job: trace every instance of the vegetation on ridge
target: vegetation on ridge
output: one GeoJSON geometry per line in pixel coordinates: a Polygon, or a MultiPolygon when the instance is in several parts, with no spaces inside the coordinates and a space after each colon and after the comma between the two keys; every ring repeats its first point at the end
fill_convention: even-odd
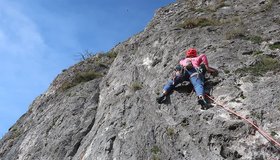
{"type": "MultiPolygon", "coordinates": [[[[77,85],[81,83],[90,81],[97,78],[103,77],[104,69],[108,69],[111,63],[113,62],[117,55],[117,53],[112,51],[105,53],[98,54],[94,54],[91,52],[87,51],[84,53],[79,55],[82,57],[82,61],[75,67],[73,67],[73,72],[74,72],[70,77],[70,79],[66,80],[63,81],[62,84],[59,89],[60,91],[64,91],[77,85]],[[86,65],[90,67],[84,69],[83,70],[79,69],[79,66],[83,66],[86,65]]],[[[64,72],[67,72],[64,74],[68,74],[66,69],[64,72]]]]}
{"type": "Polygon", "coordinates": [[[103,76],[101,73],[94,71],[87,71],[85,72],[81,72],[75,75],[73,80],[69,82],[67,80],[65,83],[64,82],[60,88],[63,92],[64,91],[77,85],[83,82],[87,82],[97,78],[99,78],[103,76]]]}

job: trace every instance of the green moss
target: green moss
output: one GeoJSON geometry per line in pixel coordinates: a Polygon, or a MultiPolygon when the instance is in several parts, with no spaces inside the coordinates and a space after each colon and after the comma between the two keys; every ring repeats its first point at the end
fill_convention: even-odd
{"type": "Polygon", "coordinates": [[[254,65],[242,68],[236,70],[236,73],[246,73],[251,74],[255,76],[261,76],[269,71],[275,71],[279,70],[280,64],[278,60],[265,55],[259,55],[258,58],[258,60],[254,65]]]}
{"type": "Polygon", "coordinates": [[[175,132],[173,128],[167,128],[166,133],[167,131],[167,135],[171,137],[175,135],[175,132]]]}
{"type": "Polygon", "coordinates": [[[247,39],[256,44],[260,44],[262,41],[263,43],[263,41],[262,37],[255,35],[251,36],[250,35],[247,39]]]}
{"type": "Polygon", "coordinates": [[[272,50],[280,49],[280,43],[277,43],[269,45],[269,48],[272,50]]]}
{"type": "Polygon", "coordinates": [[[131,83],[131,86],[132,90],[137,91],[137,90],[141,90],[143,87],[141,83],[137,81],[135,81],[131,83]]]}
{"type": "Polygon", "coordinates": [[[160,148],[158,146],[154,146],[151,148],[151,152],[154,154],[158,154],[160,152],[160,148]]]}
{"type": "Polygon", "coordinates": [[[64,82],[60,88],[63,92],[64,91],[77,85],[83,82],[91,81],[91,80],[102,77],[103,75],[101,73],[94,71],[86,71],[88,72],[83,72],[76,74],[73,80],[69,82],[69,81],[64,82]]]}

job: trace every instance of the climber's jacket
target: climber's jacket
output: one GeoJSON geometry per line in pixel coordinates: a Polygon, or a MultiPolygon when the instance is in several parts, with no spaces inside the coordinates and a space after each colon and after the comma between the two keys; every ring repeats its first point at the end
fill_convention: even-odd
{"type": "Polygon", "coordinates": [[[187,61],[191,61],[192,64],[194,68],[196,68],[201,67],[199,66],[203,63],[207,68],[208,66],[208,62],[207,58],[205,54],[202,54],[196,57],[188,58],[188,57],[180,61],[180,65],[185,66],[185,65],[187,61]]]}

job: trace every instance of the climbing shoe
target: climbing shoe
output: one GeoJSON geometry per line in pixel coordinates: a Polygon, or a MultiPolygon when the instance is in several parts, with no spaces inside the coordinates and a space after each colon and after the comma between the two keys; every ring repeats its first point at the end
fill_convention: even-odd
{"type": "Polygon", "coordinates": [[[156,100],[160,105],[162,103],[165,97],[164,95],[161,96],[156,98],[156,100]]]}
{"type": "Polygon", "coordinates": [[[198,104],[202,106],[201,107],[202,110],[206,110],[208,107],[208,105],[206,101],[202,95],[201,95],[199,96],[198,97],[198,104]]]}

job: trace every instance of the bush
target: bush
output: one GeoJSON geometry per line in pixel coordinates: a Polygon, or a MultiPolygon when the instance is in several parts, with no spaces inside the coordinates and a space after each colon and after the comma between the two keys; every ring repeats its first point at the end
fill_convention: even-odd
{"type": "Polygon", "coordinates": [[[102,74],[94,71],[86,71],[88,72],[83,72],[76,74],[73,80],[69,82],[67,80],[65,83],[64,82],[60,88],[63,92],[64,91],[77,85],[83,82],[86,82],[94,79],[99,78],[103,76],[102,74]]]}
{"type": "Polygon", "coordinates": [[[115,59],[117,55],[117,53],[112,51],[105,54],[110,58],[111,58],[115,59]]]}

